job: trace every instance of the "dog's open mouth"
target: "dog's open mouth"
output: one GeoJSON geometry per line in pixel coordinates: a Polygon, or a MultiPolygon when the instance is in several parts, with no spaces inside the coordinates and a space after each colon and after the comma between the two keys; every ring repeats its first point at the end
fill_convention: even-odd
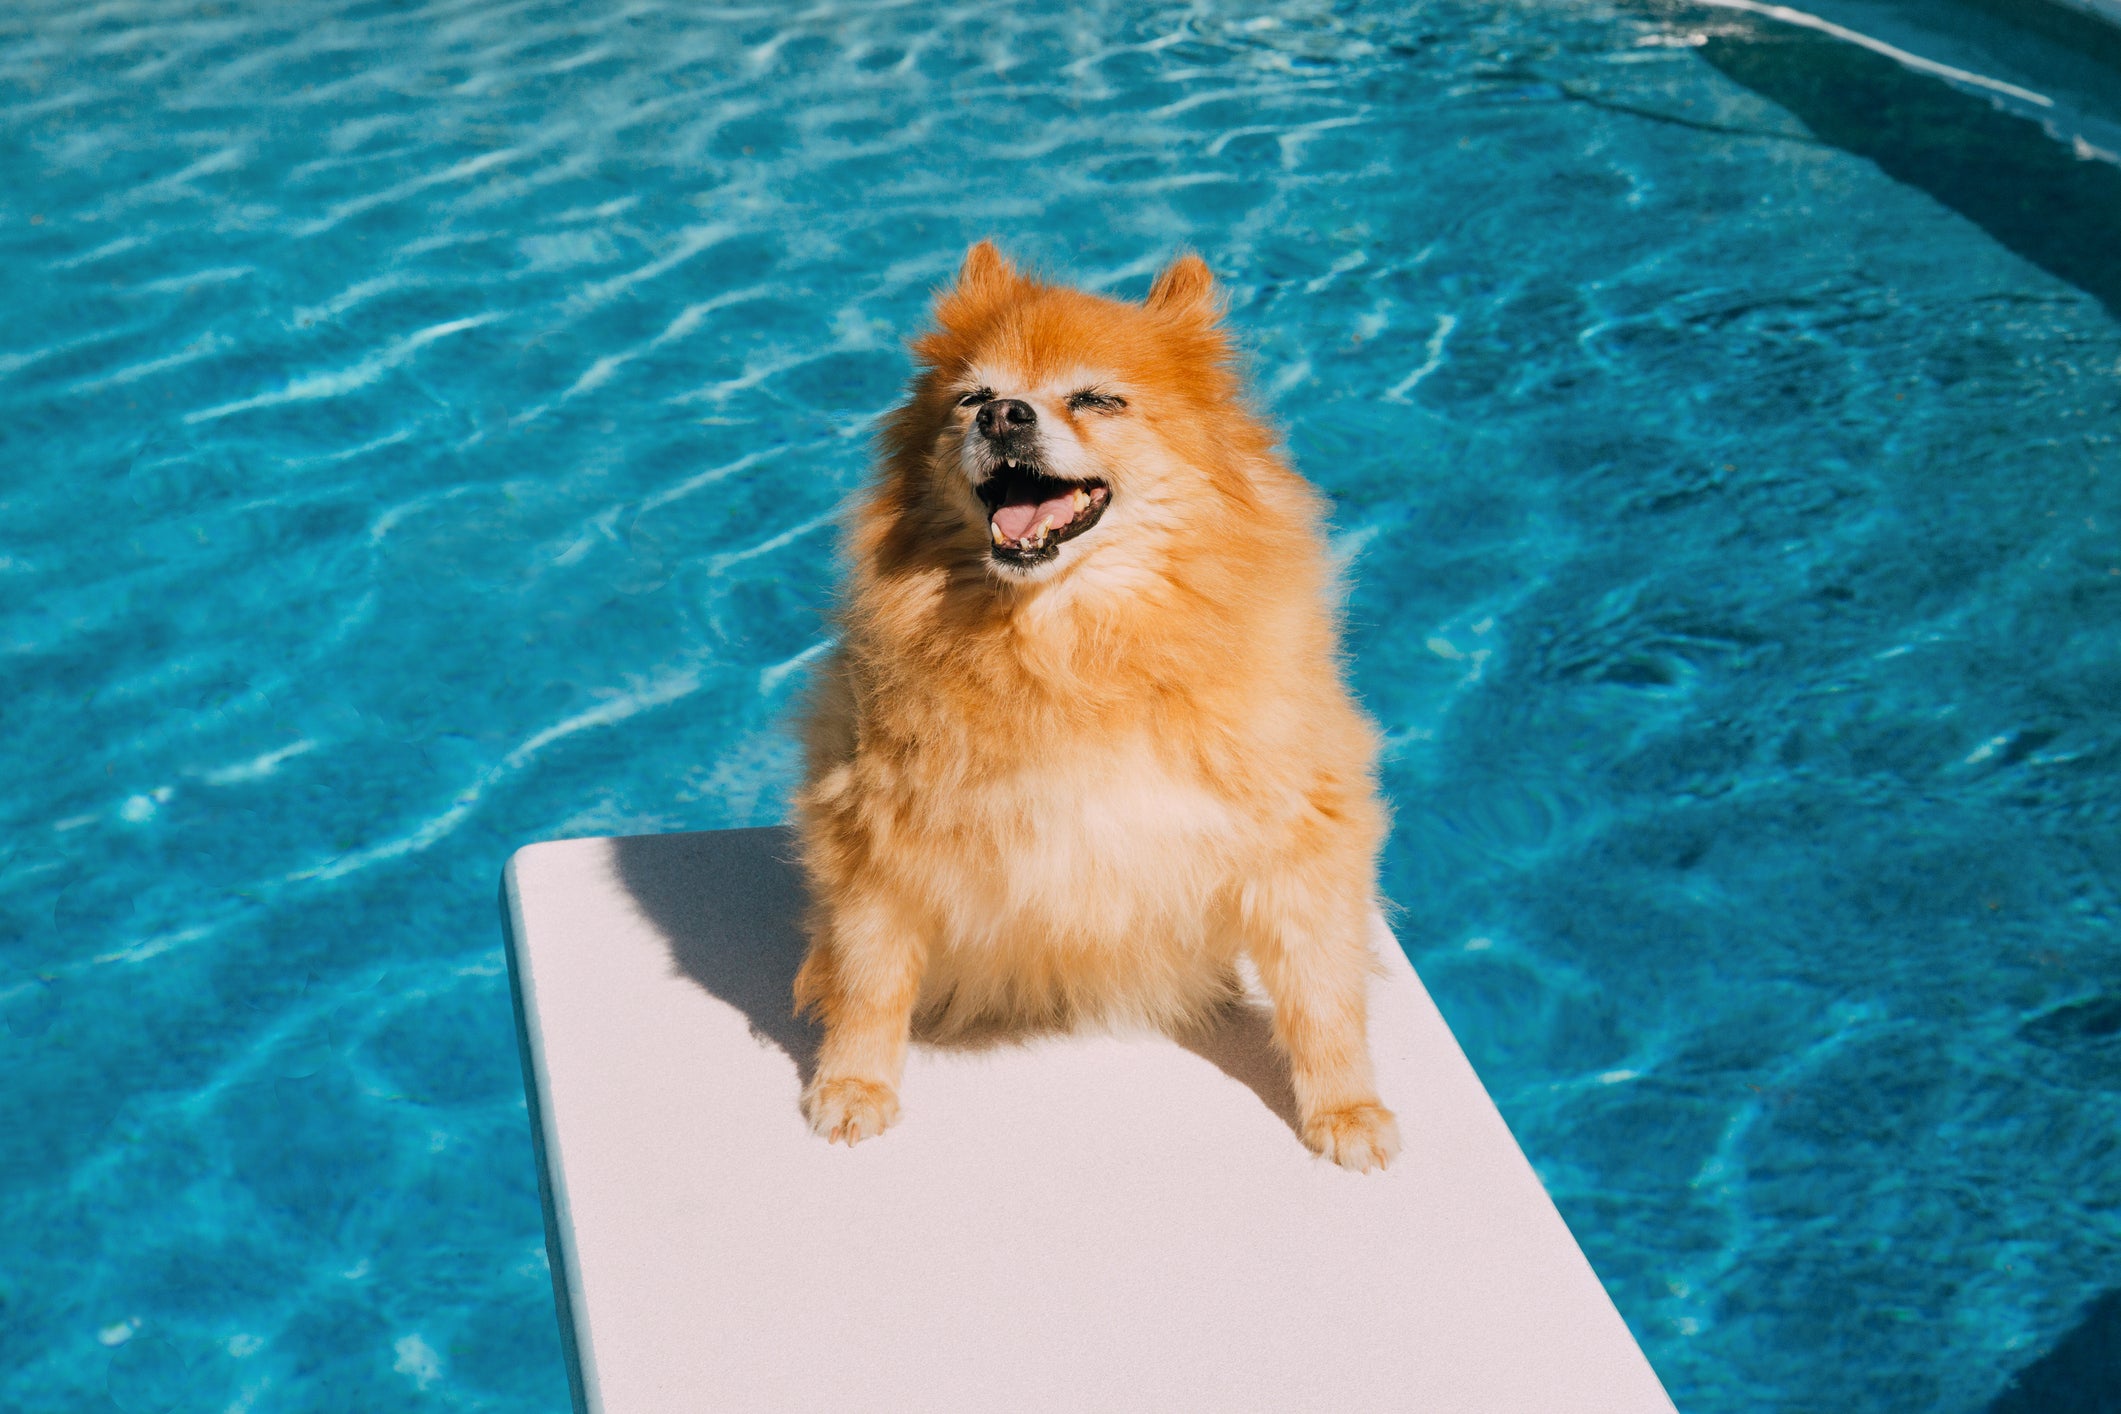
{"type": "Polygon", "coordinates": [[[998,468],[976,491],[988,510],[992,557],[1006,564],[1025,566],[1043,562],[1058,555],[1060,545],[1094,526],[1110,501],[1110,490],[1101,480],[1071,481],[1053,477],[1020,463],[998,468]]]}

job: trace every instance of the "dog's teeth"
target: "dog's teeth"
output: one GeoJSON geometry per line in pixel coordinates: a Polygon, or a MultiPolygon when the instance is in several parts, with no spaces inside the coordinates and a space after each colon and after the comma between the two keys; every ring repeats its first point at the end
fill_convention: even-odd
{"type": "Polygon", "coordinates": [[[1015,469],[1018,465],[1017,461],[1012,458],[1005,458],[1006,466],[1011,469],[1015,469]]]}
{"type": "Polygon", "coordinates": [[[997,525],[990,521],[990,531],[993,541],[996,545],[1005,546],[1011,543],[997,525]]]}
{"type": "Polygon", "coordinates": [[[1073,512],[1079,515],[1088,506],[1090,499],[1084,490],[1076,488],[1071,497],[1073,512]]]}

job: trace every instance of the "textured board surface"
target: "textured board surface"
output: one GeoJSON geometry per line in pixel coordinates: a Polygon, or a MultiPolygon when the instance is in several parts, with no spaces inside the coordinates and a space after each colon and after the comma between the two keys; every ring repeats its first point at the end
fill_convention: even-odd
{"type": "Polygon", "coordinates": [[[1381,920],[1372,1035],[1384,1098],[1399,1111],[1409,1149],[1389,1173],[1358,1177],[1311,1158],[1292,1133],[1289,1092],[1260,1008],[1233,1013],[1214,1032],[1185,1039],[1063,1035],[950,1052],[916,1047],[905,1076],[901,1125],[852,1151],[814,1139],[796,1109],[815,1034],[787,1016],[802,892],[780,829],[540,843],[516,854],[506,876],[513,953],[565,1291],[587,1408],[617,1414],[766,1409],[1205,1410],[1670,1411],[1664,1393],[1381,920]]]}

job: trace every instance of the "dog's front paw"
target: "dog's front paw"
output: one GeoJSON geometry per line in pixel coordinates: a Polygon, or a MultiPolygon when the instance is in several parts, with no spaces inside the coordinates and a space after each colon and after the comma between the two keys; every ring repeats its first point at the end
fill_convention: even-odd
{"type": "Polygon", "coordinates": [[[894,1088],[886,1083],[850,1078],[817,1081],[803,1096],[803,1107],[815,1133],[831,1142],[843,1142],[850,1146],[880,1134],[899,1117],[899,1102],[894,1088]]]}
{"type": "Polygon", "coordinates": [[[1315,1114],[1304,1120],[1302,1138],[1311,1149],[1341,1166],[1357,1172],[1385,1169],[1400,1150],[1400,1137],[1394,1114],[1377,1103],[1361,1103],[1315,1114]]]}

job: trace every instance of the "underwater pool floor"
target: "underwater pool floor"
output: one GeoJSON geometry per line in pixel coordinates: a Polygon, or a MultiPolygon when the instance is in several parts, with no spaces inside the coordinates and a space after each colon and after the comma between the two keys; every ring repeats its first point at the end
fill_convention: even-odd
{"type": "Polygon", "coordinates": [[[1384,867],[1401,939],[1678,1404],[1688,1412],[1984,1410],[2121,1284],[2121,324],[2097,260],[2121,232],[2113,163],[2054,141],[2038,112],[1753,13],[1588,3],[695,7],[597,0],[27,4],[0,13],[0,467],[0,1404],[24,1410],[559,1410],[567,1405],[493,896],[501,861],[531,839],[762,824],[781,817],[795,763],[782,723],[823,640],[839,505],[908,366],[898,343],[972,238],[1121,294],[1188,243],[1226,278],[1262,398],[1336,508],[1356,684],[1388,734],[1397,826],[1384,867]]]}

